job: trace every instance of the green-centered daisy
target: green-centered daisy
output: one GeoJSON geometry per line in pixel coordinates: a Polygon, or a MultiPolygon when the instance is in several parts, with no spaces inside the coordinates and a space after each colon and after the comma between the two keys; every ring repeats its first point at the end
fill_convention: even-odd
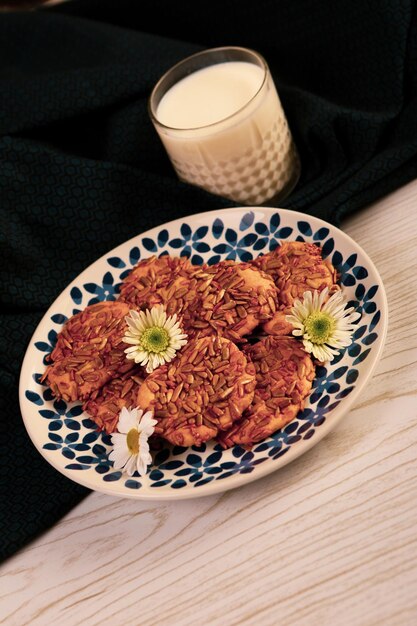
{"type": "Polygon", "coordinates": [[[354,323],[360,318],[360,313],[354,311],[353,307],[346,308],[346,303],[342,291],[335,292],[328,300],[328,288],[326,287],[323,291],[305,292],[303,301],[295,300],[290,315],[286,315],[286,320],[294,326],[293,336],[301,337],[306,351],[313,354],[320,362],[331,361],[339,350],[351,344],[351,336],[356,327],[354,323]]]}
{"type": "Polygon", "coordinates": [[[157,305],[148,310],[139,312],[131,310],[125,318],[128,327],[122,341],[132,346],[125,350],[127,358],[141,365],[146,367],[146,372],[150,373],[159,366],[172,360],[179,349],[187,343],[187,335],[183,333],[177,320],[177,314],[167,317],[163,305],[157,305]]]}
{"type": "Polygon", "coordinates": [[[132,476],[136,470],[142,476],[146,475],[147,471],[147,467],[152,461],[149,449],[148,439],[154,431],[154,427],[158,421],[153,418],[152,410],[145,413],[138,408],[130,409],[123,407],[120,413],[117,429],[111,436],[113,448],[108,458],[113,462],[114,468],[121,470],[132,476]]]}

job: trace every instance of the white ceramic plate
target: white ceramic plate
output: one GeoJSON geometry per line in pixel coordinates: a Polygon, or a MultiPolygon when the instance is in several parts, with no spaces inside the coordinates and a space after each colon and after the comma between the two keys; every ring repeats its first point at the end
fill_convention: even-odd
{"type": "Polygon", "coordinates": [[[256,479],[276,470],[307,451],[332,430],[358,397],[371,375],[381,355],[387,331],[387,302],[383,283],[373,263],[363,250],[348,236],[330,224],[308,215],[289,210],[259,207],[244,207],[202,213],[169,222],[139,235],[114,249],[99,259],[78,276],[61,294],[46,313],[32,337],[22,365],[20,381],[20,404],[25,426],[35,446],[48,462],[67,477],[91,489],[118,496],[145,499],[172,499],[196,497],[227,490],[256,479]],[[214,263],[221,259],[248,260],[272,249],[284,240],[301,240],[318,243],[341,274],[341,282],[347,298],[362,314],[351,345],[326,367],[319,367],[310,398],[303,412],[282,430],[247,451],[238,445],[225,451],[212,441],[200,447],[183,448],[168,446],[157,453],[146,477],[129,477],[114,469],[108,458],[110,438],[96,431],[95,426],[78,404],[54,400],[48,388],[39,382],[45,367],[45,357],[52,350],[57,335],[66,319],[93,302],[117,297],[117,286],[129,270],[140,260],[154,254],[189,255],[193,263],[214,263]]]}

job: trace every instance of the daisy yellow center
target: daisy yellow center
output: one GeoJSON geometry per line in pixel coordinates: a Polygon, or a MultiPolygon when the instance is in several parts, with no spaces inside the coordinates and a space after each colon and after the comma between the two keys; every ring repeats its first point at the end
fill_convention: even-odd
{"type": "Polygon", "coordinates": [[[323,344],[327,342],[334,332],[335,326],[335,320],[328,314],[324,312],[318,312],[310,314],[304,321],[304,326],[309,339],[312,343],[319,344],[323,344]]]}
{"type": "Polygon", "coordinates": [[[135,428],[131,428],[127,434],[127,438],[126,442],[130,453],[133,455],[137,455],[139,452],[139,431],[135,428]]]}
{"type": "Polygon", "coordinates": [[[144,330],[141,336],[141,344],[143,349],[148,352],[159,353],[165,351],[169,346],[170,339],[168,331],[164,328],[156,326],[152,326],[144,330]]]}

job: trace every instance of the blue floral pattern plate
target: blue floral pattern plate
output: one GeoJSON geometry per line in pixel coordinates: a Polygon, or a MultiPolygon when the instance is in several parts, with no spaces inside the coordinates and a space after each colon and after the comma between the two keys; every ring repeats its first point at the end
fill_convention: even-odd
{"type": "Polygon", "coordinates": [[[289,210],[259,207],[244,207],[202,213],[182,219],[175,220],[137,236],[104,255],[77,277],[61,294],[46,313],[32,337],[21,369],[20,386],[20,404],[25,426],[35,446],[49,463],[69,478],[91,489],[123,497],[166,499],[202,496],[230,489],[259,478],[281,467],[308,450],[330,432],[359,396],[380,358],[387,332],[387,303],[383,283],[370,258],[350,237],[330,224],[308,215],[289,210]],[[204,262],[212,264],[222,259],[246,261],[276,248],[283,239],[314,242],[322,246],[324,256],[330,259],[341,275],[341,282],[348,300],[361,314],[351,345],[326,366],[318,368],[311,395],[305,409],[282,430],[247,450],[237,445],[225,451],[213,441],[198,447],[186,448],[168,445],[154,454],[153,462],[146,477],[128,476],[113,468],[108,456],[111,449],[109,436],[97,431],[94,424],[77,403],[68,403],[54,399],[48,387],[39,382],[45,367],[45,358],[53,348],[62,325],[69,317],[92,303],[117,297],[119,283],[139,260],[154,254],[187,255],[195,265],[204,262]]]}

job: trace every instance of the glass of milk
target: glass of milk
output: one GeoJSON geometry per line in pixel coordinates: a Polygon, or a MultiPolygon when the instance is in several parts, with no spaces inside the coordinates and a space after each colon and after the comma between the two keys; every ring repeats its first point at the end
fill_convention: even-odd
{"type": "Polygon", "coordinates": [[[246,205],[260,205],[277,201],[288,195],[297,182],[300,174],[300,161],[267,63],[257,51],[239,47],[222,47],[202,51],[181,61],[163,75],[153,89],[149,99],[149,115],[180,179],[203,188],[208,191],[246,205]]]}

